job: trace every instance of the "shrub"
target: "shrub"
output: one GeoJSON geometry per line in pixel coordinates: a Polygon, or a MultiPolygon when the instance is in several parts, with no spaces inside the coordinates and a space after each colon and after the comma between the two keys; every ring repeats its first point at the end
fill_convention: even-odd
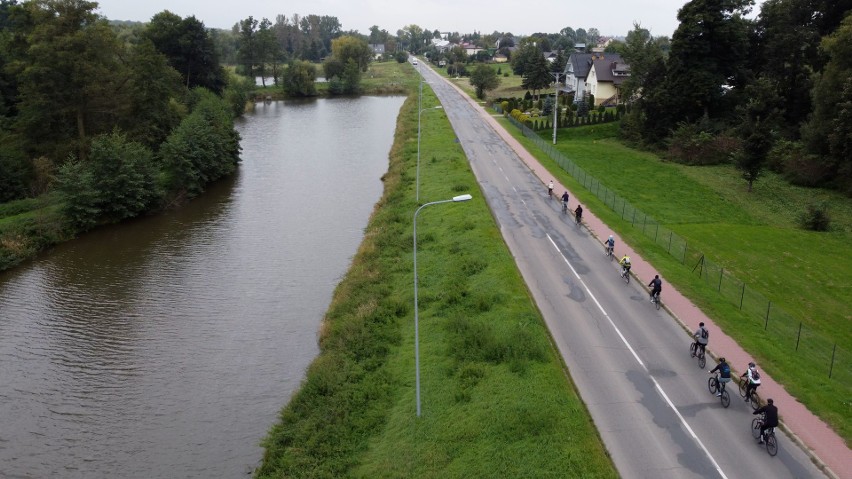
{"type": "Polygon", "coordinates": [[[739,149],[740,141],[734,137],[726,134],[716,134],[706,130],[699,124],[680,123],[668,141],[668,155],[671,160],[680,163],[692,165],[710,165],[721,164],[729,162],[733,153],[739,149]]]}
{"type": "Polygon", "coordinates": [[[812,204],[808,205],[806,211],[799,216],[799,222],[802,228],[813,231],[828,231],[830,228],[830,217],[828,213],[828,205],[824,202],[817,204],[812,204]]]}

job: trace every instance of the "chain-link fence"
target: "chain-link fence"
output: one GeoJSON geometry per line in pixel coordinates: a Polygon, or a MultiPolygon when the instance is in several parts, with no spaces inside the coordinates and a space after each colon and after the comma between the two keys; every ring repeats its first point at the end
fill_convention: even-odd
{"type": "MultiPolygon", "coordinates": [[[[815,367],[814,373],[836,380],[846,387],[852,386],[852,353],[841,348],[826,333],[804,326],[802,322],[774,304],[763,295],[735,277],[722,266],[708,259],[702,252],[690,247],[686,239],[678,235],[628,202],[565,156],[535,132],[511,117],[506,117],[554,161],[624,220],[639,230],[682,264],[689,268],[722,296],[740,309],[779,344],[784,345],[815,367]]],[[[499,105],[493,107],[499,112],[499,105]]]]}

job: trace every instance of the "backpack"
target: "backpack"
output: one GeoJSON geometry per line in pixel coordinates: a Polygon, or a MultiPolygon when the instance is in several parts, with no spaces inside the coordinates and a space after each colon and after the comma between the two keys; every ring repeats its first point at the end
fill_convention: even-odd
{"type": "Polygon", "coordinates": [[[730,367],[728,363],[723,363],[720,368],[720,370],[722,377],[729,377],[730,375],[730,367]]]}
{"type": "Polygon", "coordinates": [[[701,338],[703,339],[707,339],[709,336],[709,332],[706,328],[702,328],[701,331],[701,338]]]}
{"type": "Polygon", "coordinates": [[[752,376],[753,380],[758,380],[760,379],[760,375],[756,368],[755,368],[752,373],[752,376]]]}

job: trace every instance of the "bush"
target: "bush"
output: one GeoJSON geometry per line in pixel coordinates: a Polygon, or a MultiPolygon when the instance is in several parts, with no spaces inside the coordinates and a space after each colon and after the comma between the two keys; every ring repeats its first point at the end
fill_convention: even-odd
{"type": "Polygon", "coordinates": [[[830,228],[830,217],[828,213],[828,205],[824,202],[822,203],[808,205],[806,211],[799,216],[799,221],[802,228],[813,231],[828,231],[830,228]]]}
{"type": "Polygon", "coordinates": [[[806,147],[802,143],[785,140],[779,140],[767,156],[768,167],[774,171],[781,172],[786,179],[795,185],[812,187],[821,185],[831,177],[833,169],[817,156],[806,151],[806,147]]]}
{"type": "Polygon", "coordinates": [[[730,135],[724,134],[716,134],[705,129],[700,124],[693,124],[681,123],[672,134],[668,141],[668,155],[671,160],[679,163],[691,165],[716,165],[730,162],[731,156],[734,152],[738,151],[740,143],[738,139],[730,135]]]}

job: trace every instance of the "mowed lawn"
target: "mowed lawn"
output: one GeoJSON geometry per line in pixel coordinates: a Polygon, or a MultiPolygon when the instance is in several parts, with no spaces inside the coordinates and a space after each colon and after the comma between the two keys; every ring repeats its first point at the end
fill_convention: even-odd
{"type": "MultiPolygon", "coordinates": [[[[748,286],[745,302],[753,310],[745,314],[727,297],[715,295],[715,287],[694,287],[699,270],[692,265],[680,265],[652,242],[642,240],[641,231],[618,219],[620,215],[600,210],[603,206],[540,151],[534,153],[590,206],[595,205],[609,224],[644,255],[648,255],[654,265],[679,286],[741,344],[799,399],[830,423],[849,442],[852,437],[851,414],[848,399],[852,390],[850,379],[852,296],[849,270],[842,262],[852,239],[852,200],[831,191],[793,187],[771,172],[764,173],[750,193],[740,175],[732,166],[692,167],[664,161],[656,155],[628,148],[617,139],[618,123],[559,130],[557,149],[624,199],[687,240],[690,250],[697,250],[748,286]],[[828,203],[833,227],[831,232],[811,232],[798,227],[798,218],[809,204],[823,201],[828,203]],[[770,319],[783,317],[765,329],[761,315],[771,308],[770,319]],[[799,321],[803,329],[801,346],[796,350],[799,321]],[[836,356],[831,379],[827,378],[832,354],[836,356]]],[[[538,149],[524,138],[523,143],[533,151],[538,149]]]]}

